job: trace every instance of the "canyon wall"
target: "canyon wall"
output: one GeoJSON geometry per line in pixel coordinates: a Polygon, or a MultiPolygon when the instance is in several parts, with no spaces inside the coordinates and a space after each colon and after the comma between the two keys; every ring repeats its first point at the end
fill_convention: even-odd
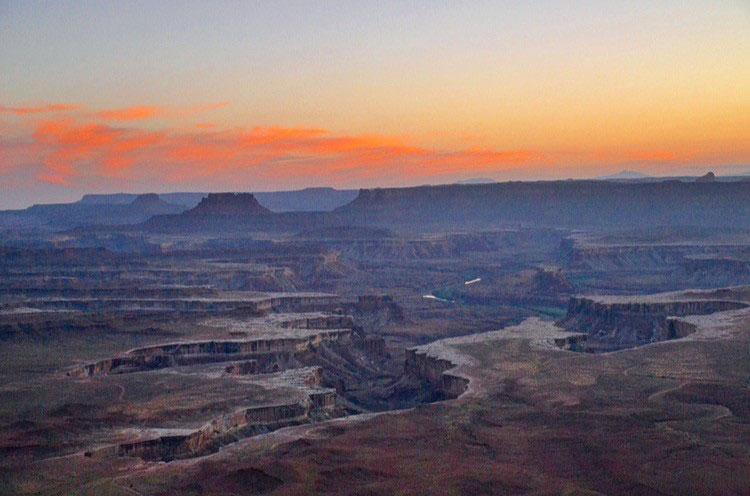
{"type": "Polygon", "coordinates": [[[204,341],[166,344],[135,349],[121,356],[99,361],[68,372],[72,376],[91,376],[105,374],[131,373],[183,365],[251,359],[257,360],[260,364],[278,361],[289,361],[288,355],[303,352],[326,341],[349,341],[352,336],[352,329],[332,329],[302,337],[284,337],[246,340],[204,341]]]}
{"type": "Polygon", "coordinates": [[[586,351],[611,351],[685,336],[693,331],[689,326],[677,323],[672,317],[691,315],[703,315],[745,308],[747,304],[739,301],[712,299],[677,299],[673,300],[659,299],[658,296],[653,298],[645,297],[641,300],[618,297],[606,298],[572,297],[569,301],[566,317],[558,321],[558,325],[571,331],[587,333],[588,337],[584,346],[586,351]]]}
{"type": "Polygon", "coordinates": [[[430,355],[427,351],[422,351],[417,348],[406,349],[406,354],[404,368],[405,374],[411,375],[428,383],[433,388],[440,392],[445,399],[452,399],[457,398],[467,389],[469,381],[468,379],[455,374],[451,374],[449,371],[457,366],[450,360],[430,355]]]}
{"type": "MultiPolygon", "coordinates": [[[[337,410],[335,390],[321,390],[309,394],[305,400],[281,404],[242,408],[232,413],[222,416],[211,421],[203,427],[190,433],[182,434],[170,434],[148,439],[118,444],[113,451],[119,456],[139,457],[145,460],[154,461],[159,460],[164,461],[201,456],[217,451],[220,447],[243,438],[279,429],[279,428],[332,418],[343,415],[337,410]]],[[[108,447],[101,454],[110,454],[114,448],[108,447]]]]}
{"type": "Polygon", "coordinates": [[[628,184],[599,181],[547,181],[543,182],[512,182],[476,185],[427,186],[410,188],[361,190],[357,198],[349,204],[336,210],[339,214],[356,217],[363,221],[391,224],[408,223],[455,225],[499,223],[562,227],[608,226],[621,228],[625,226],[680,225],[750,227],[750,182],[716,183],[691,183],[676,181],[628,184]]]}

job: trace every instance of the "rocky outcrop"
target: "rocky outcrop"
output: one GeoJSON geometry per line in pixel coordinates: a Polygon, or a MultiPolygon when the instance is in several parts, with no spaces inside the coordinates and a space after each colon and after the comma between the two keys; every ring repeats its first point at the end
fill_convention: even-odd
{"type": "Polygon", "coordinates": [[[684,282],[694,276],[692,272],[709,271],[713,268],[726,272],[738,270],[741,275],[747,268],[742,251],[742,246],[732,242],[729,228],[687,228],[665,227],[662,232],[655,232],[656,228],[643,230],[642,237],[624,234],[619,238],[615,235],[591,240],[581,236],[573,236],[563,239],[558,248],[559,262],[569,269],[589,271],[615,271],[619,270],[640,271],[667,271],[674,274],[675,269],[681,270],[675,280],[684,282]]]}
{"type": "Polygon", "coordinates": [[[580,333],[558,338],[554,338],[554,345],[563,350],[570,351],[583,351],[588,335],[584,333],[580,333]]]}
{"type": "Polygon", "coordinates": [[[359,346],[364,350],[368,352],[373,354],[380,355],[386,353],[385,348],[385,339],[376,337],[365,337],[359,342],[359,346]]]}
{"type": "Polygon", "coordinates": [[[143,194],[136,197],[130,204],[132,208],[150,209],[154,211],[169,209],[174,209],[174,205],[168,203],[160,199],[158,195],[154,193],[147,194],[143,194]]]}
{"type": "Polygon", "coordinates": [[[449,372],[458,365],[447,359],[434,356],[429,353],[418,348],[406,349],[406,354],[404,368],[405,373],[425,381],[432,387],[441,393],[444,398],[449,399],[457,398],[467,389],[469,380],[466,378],[449,372]]]}
{"type": "Polygon", "coordinates": [[[331,295],[311,293],[299,293],[281,294],[274,296],[250,296],[231,294],[214,293],[203,297],[194,296],[172,297],[151,297],[135,298],[131,296],[116,298],[83,297],[61,298],[41,298],[24,302],[24,306],[40,310],[64,310],[85,311],[132,312],[217,312],[240,311],[252,314],[261,314],[272,311],[289,311],[296,312],[323,308],[334,305],[338,301],[338,297],[331,295]]]}
{"type": "Polygon", "coordinates": [[[716,177],[714,173],[710,171],[704,175],[697,178],[695,180],[696,183],[712,183],[716,181],[716,177]]]}
{"type": "Polygon", "coordinates": [[[255,307],[255,311],[267,311],[272,310],[282,312],[296,312],[325,309],[329,306],[333,305],[339,301],[339,297],[335,295],[317,294],[311,293],[309,294],[296,294],[274,296],[257,303],[255,307]]]}
{"type": "Polygon", "coordinates": [[[355,327],[353,318],[349,315],[335,315],[325,315],[310,317],[293,318],[282,322],[278,325],[283,328],[310,329],[339,329],[346,328],[351,329],[355,327]]]}
{"type": "Polygon", "coordinates": [[[390,320],[403,320],[404,316],[403,309],[388,295],[377,294],[373,295],[363,295],[359,296],[357,302],[353,307],[353,311],[360,313],[367,313],[371,314],[378,313],[384,313],[390,320]]]}
{"type": "Polygon", "coordinates": [[[675,316],[694,315],[701,315],[744,308],[749,305],[740,301],[706,299],[663,301],[648,301],[647,295],[641,302],[636,298],[625,298],[609,301],[605,298],[601,300],[585,297],[573,297],[569,300],[568,315],[575,314],[595,315],[605,318],[621,315],[671,315],[675,316]]]}
{"type": "Polygon", "coordinates": [[[485,388],[483,384],[482,372],[476,369],[474,359],[460,348],[464,346],[484,346],[491,342],[511,340],[525,341],[534,348],[548,350],[573,350],[586,340],[586,336],[566,331],[550,321],[533,316],[516,325],[492,331],[466,335],[438,340],[431,343],[406,350],[405,365],[405,373],[422,381],[441,394],[438,399],[456,398],[466,393],[472,395],[485,388]]]}
{"type": "Polygon", "coordinates": [[[676,267],[683,263],[686,255],[712,253],[716,251],[706,246],[692,246],[688,247],[668,245],[629,245],[603,246],[579,245],[569,241],[562,248],[562,261],[569,269],[600,271],[609,271],[627,269],[642,270],[652,268],[660,269],[676,267]]]}
{"type": "MultiPolygon", "coordinates": [[[[313,188],[299,190],[270,192],[257,192],[253,194],[261,205],[273,211],[279,212],[284,211],[330,211],[349,202],[355,198],[358,190],[339,190],[328,187],[313,188]]],[[[124,204],[132,202],[138,195],[125,193],[118,194],[87,194],[77,203],[96,204],[124,204]]],[[[205,192],[197,193],[163,193],[158,196],[165,201],[173,204],[184,205],[188,208],[193,208],[210,194],[205,192]]]]}
{"type": "Polygon", "coordinates": [[[166,344],[135,349],[122,356],[95,362],[69,372],[70,376],[93,376],[97,375],[131,373],[183,365],[229,361],[241,359],[255,359],[261,366],[269,363],[272,371],[278,371],[282,366],[274,367],[280,360],[289,361],[289,355],[304,352],[327,341],[340,341],[349,340],[352,335],[352,329],[333,329],[298,337],[284,337],[246,340],[204,341],[166,344]]]}
{"type": "Polygon", "coordinates": [[[286,230],[297,231],[301,225],[309,225],[326,214],[312,212],[274,213],[261,205],[251,193],[217,193],[210,194],[195,207],[178,215],[164,215],[156,216],[136,227],[137,230],[161,233],[213,233],[286,230]]]}
{"type": "Polygon", "coordinates": [[[725,182],[703,183],[673,181],[626,183],[599,181],[549,181],[545,182],[513,182],[473,185],[424,186],[411,188],[361,190],[356,199],[336,212],[383,225],[396,225],[413,224],[449,226],[483,226],[503,224],[565,227],[628,226],[663,226],[682,225],[750,227],[750,182],[725,182]],[[686,203],[685,198],[696,199],[686,203]]]}
{"type": "Polygon", "coordinates": [[[119,444],[115,451],[117,455],[137,457],[151,461],[165,461],[195,457],[215,452],[222,446],[246,437],[276,430],[280,428],[333,418],[343,415],[343,412],[337,409],[336,394],[334,390],[320,390],[309,394],[305,400],[298,402],[242,408],[234,412],[215,419],[196,431],[186,434],[171,434],[143,440],[119,444]]]}
{"type": "Polygon", "coordinates": [[[575,290],[573,284],[567,279],[561,270],[555,269],[539,268],[532,278],[530,291],[542,295],[572,294],[575,290]]]}
{"type": "Polygon", "coordinates": [[[254,374],[258,372],[259,368],[257,360],[248,360],[246,361],[238,362],[225,367],[225,372],[230,375],[236,376],[254,374]]]}
{"type": "Polygon", "coordinates": [[[159,199],[157,195],[148,194],[136,197],[132,202],[124,204],[104,204],[82,203],[45,204],[35,205],[24,210],[15,211],[15,215],[21,223],[29,225],[41,225],[57,229],[67,229],[79,226],[108,225],[119,225],[143,222],[155,215],[172,214],[177,214],[184,211],[185,207],[165,202],[159,199]]]}
{"type": "Polygon", "coordinates": [[[641,297],[630,297],[574,297],[569,300],[567,316],[558,322],[560,326],[571,331],[582,332],[589,336],[583,346],[586,351],[600,352],[617,350],[655,342],[684,337],[695,330],[689,326],[681,324],[671,317],[694,315],[704,315],[746,308],[747,304],[739,301],[703,298],[688,299],[667,294],[641,297]]]}
{"type": "Polygon", "coordinates": [[[667,317],[666,322],[668,339],[677,339],[686,337],[696,332],[697,326],[678,317],[667,317]]]}
{"type": "Polygon", "coordinates": [[[745,284],[750,283],[750,260],[741,259],[742,254],[737,254],[741,256],[716,256],[686,257],[678,270],[674,275],[679,280],[698,287],[718,287],[740,283],[745,284]]]}
{"type": "Polygon", "coordinates": [[[196,206],[190,210],[184,212],[184,216],[192,217],[203,216],[220,216],[241,217],[261,215],[270,215],[271,211],[260,205],[253,195],[249,193],[211,193],[196,206]]]}
{"type": "Polygon", "coordinates": [[[145,460],[168,460],[174,458],[173,454],[184,443],[188,436],[180,433],[175,435],[166,435],[155,438],[127,443],[123,443],[117,446],[104,448],[93,453],[94,456],[108,455],[113,451],[116,456],[130,456],[143,458],[145,460]]]}

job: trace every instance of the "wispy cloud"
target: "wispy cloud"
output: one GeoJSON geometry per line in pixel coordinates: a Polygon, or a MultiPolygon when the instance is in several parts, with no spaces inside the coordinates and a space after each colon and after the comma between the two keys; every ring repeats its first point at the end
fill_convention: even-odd
{"type": "Polygon", "coordinates": [[[124,108],[99,111],[96,115],[99,119],[109,121],[123,121],[140,120],[152,118],[164,113],[166,107],[160,106],[136,106],[124,108]]]}
{"type": "Polygon", "coordinates": [[[133,121],[150,119],[155,118],[174,119],[190,117],[205,112],[228,106],[229,102],[224,101],[185,107],[172,107],[160,105],[141,105],[114,109],[102,110],[94,114],[96,118],[106,121],[133,121]]]}
{"type": "Polygon", "coordinates": [[[706,150],[673,150],[668,148],[588,152],[584,151],[548,152],[530,149],[502,149],[467,147],[448,149],[426,147],[405,136],[365,134],[347,135],[313,127],[258,126],[226,129],[217,121],[202,121],[185,126],[184,121],[162,122],[174,116],[191,116],[226,106],[226,102],[179,108],[161,105],[145,105],[89,112],[76,105],[48,104],[31,107],[0,107],[5,112],[25,116],[19,119],[8,115],[0,131],[11,125],[10,131],[0,133],[0,171],[7,179],[24,177],[47,183],[84,187],[90,184],[127,184],[188,185],[199,187],[231,187],[236,190],[238,184],[279,188],[305,185],[416,184],[481,174],[496,178],[508,173],[514,177],[576,177],[598,175],[615,168],[634,168],[648,172],[700,164],[729,165],[735,157],[706,150]]]}
{"type": "Polygon", "coordinates": [[[274,126],[221,130],[214,126],[203,125],[193,132],[170,129],[147,130],[136,126],[114,126],[110,120],[135,121],[159,114],[164,107],[144,106],[98,112],[96,121],[68,116],[59,119],[47,118],[37,120],[27,148],[45,168],[36,176],[39,180],[59,184],[69,184],[88,177],[128,178],[166,183],[187,183],[205,180],[213,181],[231,178],[258,179],[280,183],[305,177],[325,179],[332,183],[382,175],[410,178],[455,171],[468,172],[495,169],[516,164],[538,161],[544,158],[541,153],[523,150],[505,151],[472,149],[460,150],[433,150],[411,144],[405,137],[372,135],[336,135],[324,129],[274,126]]]}
{"type": "Polygon", "coordinates": [[[12,114],[21,116],[55,112],[62,112],[76,110],[81,108],[81,105],[69,104],[38,104],[40,105],[12,107],[0,105],[0,114],[12,114]]]}

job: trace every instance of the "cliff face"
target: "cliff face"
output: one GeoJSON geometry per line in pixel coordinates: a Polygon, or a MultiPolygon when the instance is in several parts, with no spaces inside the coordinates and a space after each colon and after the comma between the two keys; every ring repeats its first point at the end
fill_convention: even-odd
{"type": "Polygon", "coordinates": [[[215,297],[161,298],[155,295],[140,298],[120,297],[108,299],[102,299],[97,297],[55,298],[34,300],[28,303],[27,307],[45,310],[67,310],[90,311],[131,312],[134,308],[140,311],[153,311],[202,312],[240,310],[250,312],[254,314],[260,314],[274,310],[287,311],[302,311],[336,303],[337,298],[328,295],[290,296],[277,296],[260,299],[244,299],[215,297]]]}
{"type": "Polygon", "coordinates": [[[364,220],[389,224],[413,223],[459,225],[490,225],[498,223],[562,227],[610,226],[637,225],[641,226],[664,225],[684,225],[750,227],[750,182],[720,183],[691,183],[675,181],[631,184],[596,181],[558,181],[554,182],[527,182],[474,185],[458,185],[392,189],[361,190],[357,198],[349,204],[336,210],[340,214],[356,216],[364,220]]]}
{"type": "Polygon", "coordinates": [[[571,240],[563,240],[559,250],[561,260],[567,267],[577,270],[609,271],[613,270],[678,269],[684,272],[684,277],[688,277],[693,273],[715,270],[740,274],[749,273],[750,263],[730,258],[736,253],[737,248],[729,244],[725,245],[712,243],[659,244],[599,245],[578,244],[571,240]]]}
{"type": "Polygon", "coordinates": [[[264,366],[276,371],[282,368],[279,364],[292,361],[294,354],[306,352],[311,348],[327,341],[348,341],[352,335],[351,329],[332,329],[302,337],[282,337],[270,339],[207,341],[167,344],[135,349],[122,356],[103,360],[70,372],[70,376],[93,376],[97,375],[129,373],[166,368],[175,366],[228,361],[240,359],[253,359],[261,362],[260,369],[264,366]]]}
{"type": "Polygon", "coordinates": [[[569,300],[568,314],[596,315],[605,319],[620,315],[625,316],[669,315],[673,316],[700,315],[745,308],[746,304],[741,302],[722,300],[703,299],[671,301],[616,301],[610,302],[581,297],[574,297],[569,300]]]}
{"type": "Polygon", "coordinates": [[[580,297],[572,297],[569,302],[567,316],[557,323],[570,331],[579,331],[588,334],[585,346],[586,351],[609,351],[637,346],[654,342],[684,337],[695,330],[689,326],[681,323],[673,318],[690,315],[703,315],[745,308],[747,304],[737,301],[710,299],[663,301],[637,301],[615,300],[611,301],[580,297]]]}
{"type": "Polygon", "coordinates": [[[406,349],[405,365],[404,366],[405,373],[427,382],[430,386],[440,393],[444,398],[451,399],[457,398],[466,391],[469,381],[468,379],[455,374],[451,374],[450,370],[456,367],[456,364],[447,359],[434,356],[417,348],[406,349]]]}
{"type": "Polygon", "coordinates": [[[570,244],[562,248],[563,260],[569,268],[579,270],[596,270],[601,271],[627,269],[642,269],[672,267],[678,267],[683,260],[686,253],[705,252],[707,247],[692,247],[648,245],[642,246],[577,246],[570,244]]]}
{"type": "Polygon", "coordinates": [[[211,193],[194,208],[179,215],[168,215],[156,216],[136,228],[150,232],[175,233],[256,231],[267,232],[271,231],[294,232],[319,225],[327,219],[327,212],[295,212],[275,213],[262,206],[251,193],[211,193]]]}
{"type": "Polygon", "coordinates": [[[238,362],[233,364],[225,367],[225,372],[230,375],[237,376],[244,375],[248,375],[258,373],[258,369],[259,369],[257,360],[246,360],[248,361],[238,362]]]}
{"type": "Polygon", "coordinates": [[[166,435],[160,437],[120,444],[114,447],[109,447],[101,454],[106,455],[113,451],[119,456],[131,456],[153,461],[158,460],[167,461],[195,457],[215,452],[222,446],[242,438],[276,430],[283,427],[343,416],[343,412],[336,406],[336,393],[332,390],[319,390],[309,394],[307,398],[301,401],[283,404],[244,408],[211,421],[203,427],[190,433],[166,435]]]}

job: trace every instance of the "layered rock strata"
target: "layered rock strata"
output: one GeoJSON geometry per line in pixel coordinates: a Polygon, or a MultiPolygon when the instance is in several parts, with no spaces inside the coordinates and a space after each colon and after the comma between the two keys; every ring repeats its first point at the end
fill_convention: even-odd
{"type": "Polygon", "coordinates": [[[341,341],[351,339],[352,329],[328,329],[295,337],[284,337],[261,339],[235,340],[216,340],[165,344],[131,350],[122,356],[107,359],[87,365],[69,372],[68,375],[84,377],[105,374],[115,374],[128,373],[194,364],[251,359],[266,362],[273,361],[288,355],[298,353],[328,341],[341,341]]]}
{"type": "Polygon", "coordinates": [[[559,324],[568,330],[586,333],[588,337],[584,350],[595,352],[613,351],[645,344],[684,337],[694,332],[694,328],[681,322],[677,317],[692,315],[705,315],[748,308],[748,303],[729,299],[720,299],[713,297],[710,293],[700,294],[665,293],[660,295],[633,297],[574,297],[570,299],[566,317],[560,320],[559,324]]]}

